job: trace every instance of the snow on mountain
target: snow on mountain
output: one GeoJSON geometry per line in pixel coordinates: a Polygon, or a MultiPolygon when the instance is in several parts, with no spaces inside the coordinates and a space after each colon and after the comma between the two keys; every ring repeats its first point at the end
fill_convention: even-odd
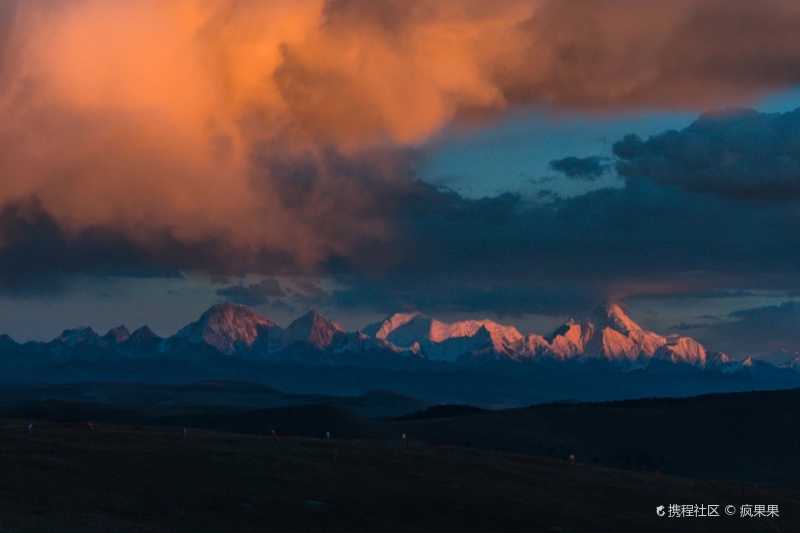
{"type": "MultiPolygon", "coordinates": [[[[415,312],[409,313],[394,313],[381,322],[369,325],[362,329],[363,333],[370,337],[387,340],[390,335],[396,332],[401,331],[403,327],[408,331],[414,330],[424,335],[424,331],[428,328],[428,324],[418,320],[415,326],[407,327],[419,318],[426,318],[421,313],[415,312]]],[[[411,334],[411,336],[420,336],[417,334],[411,334]]]]}
{"type": "MultiPolygon", "coordinates": [[[[293,360],[310,356],[310,360],[346,360],[357,364],[360,360],[400,356],[446,362],[504,360],[517,361],[568,361],[603,360],[628,368],[645,366],[652,360],[719,370],[728,373],[753,367],[754,360],[733,361],[725,354],[707,351],[703,345],[690,337],[659,335],[640,326],[617,303],[599,306],[588,319],[580,322],[571,319],[547,336],[535,334],[523,335],[516,327],[502,324],[487,319],[444,322],[418,312],[396,313],[357,332],[346,332],[316,311],[311,311],[295,320],[284,331],[275,323],[247,307],[226,303],[213,306],[169,339],[162,339],[145,326],[131,333],[123,326],[112,329],[101,338],[92,328],[69,329],[49,343],[30,343],[32,349],[58,355],[78,354],[83,347],[117,350],[123,354],[141,356],[163,353],[194,354],[193,345],[203,345],[227,355],[243,355],[279,360],[284,355],[293,360]]],[[[800,369],[800,357],[783,367],[800,369]]]]}
{"type": "Polygon", "coordinates": [[[701,366],[705,365],[707,353],[701,345],[688,337],[666,337],[642,328],[617,304],[607,304],[596,309],[591,318],[581,323],[571,319],[547,337],[535,334],[523,336],[517,328],[496,323],[490,320],[473,320],[445,323],[420,313],[396,313],[379,323],[366,327],[363,332],[385,341],[392,347],[409,349],[417,343],[425,357],[432,359],[451,360],[473,356],[517,360],[541,358],[550,358],[563,361],[578,358],[599,358],[622,363],[645,362],[654,357],[701,366]]]}
{"type": "Polygon", "coordinates": [[[568,322],[558,328],[548,337],[535,334],[529,335],[526,340],[526,352],[530,357],[543,356],[549,356],[564,360],[583,354],[591,331],[570,318],[568,322]]]}
{"type": "Polygon", "coordinates": [[[529,335],[526,341],[527,356],[532,357],[547,357],[559,360],[588,357],[599,358],[614,362],[631,363],[644,363],[655,357],[675,363],[685,363],[704,367],[707,359],[707,353],[704,347],[696,341],[688,337],[666,337],[645,329],[639,325],[617,304],[607,304],[597,308],[590,319],[581,323],[571,320],[559,328],[549,336],[529,335]]]}
{"type": "Polygon", "coordinates": [[[307,343],[318,349],[325,349],[331,346],[337,341],[342,340],[344,336],[343,330],[336,324],[323,316],[314,310],[313,310],[292,322],[283,333],[282,341],[284,346],[288,346],[295,343],[307,343]]]}
{"type": "Polygon", "coordinates": [[[617,357],[623,354],[628,357],[635,357],[642,353],[649,358],[654,355],[658,349],[665,345],[666,341],[664,337],[653,332],[645,330],[630,318],[619,304],[611,304],[600,306],[594,313],[597,325],[604,333],[618,333],[631,342],[622,350],[614,351],[613,343],[604,354],[608,357],[617,357]]]}
{"type": "Polygon", "coordinates": [[[385,342],[392,348],[417,352],[430,359],[453,361],[476,352],[492,352],[512,357],[519,353],[524,343],[524,337],[515,327],[498,324],[490,320],[468,320],[448,323],[437,320],[421,313],[394,313],[381,322],[365,327],[363,332],[385,342]]]}
{"type": "Polygon", "coordinates": [[[656,357],[668,360],[674,363],[688,363],[697,366],[705,366],[707,361],[707,353],[705,347],[693,339],[688,337],[677,337],[675,338],[670,338],[666,344],[660,347],[656,353],[656,357]]]}
{"type": "Polygon", "coordinates": [[[706,366],[721,367],[731,364],[733,361],[731,357],[724,353],[720,352],[707,352],[706,366]]]}
{"type": "Polygon", "coordinates": [[[229,303],[214,305],[208,310],[196,321],[186,326],[177,333],[174,338],[196,344],[204,343],[213,347],[224,354],[231,355],[243,348],[247,349],[251,348],[265,332],[279,330],[278,325],[247,307],[229,303]]]}

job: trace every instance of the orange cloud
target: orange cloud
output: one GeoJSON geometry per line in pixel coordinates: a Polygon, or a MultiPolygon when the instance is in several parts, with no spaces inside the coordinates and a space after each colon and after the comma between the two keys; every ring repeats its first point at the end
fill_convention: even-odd
{"type": "Polygon", "coordinates": [[[124,2],[89,0],[15,1],[15,9],[5,11],[2,72],[0,140],[6,148],[0,155],[0,206],[33,197],[69,232],[96,226],[114,228],[146,248],[150,235],[166,231],[185,244],[220,238],[234,249],[264,249],[292,257],[302,269],[311,269],[332,256],[345,255],[362,240],[385,237],[392,230],[379,205],[386,193],[364,185],[360,170],[395,188],[408,179],[393,159],[374,155],[382,150],[418,145],[445,126],[474,114],[499,114],[527,104],[604,110],[636,106],[700,106],[712,101],[736,101],[795,82],[800,65],[800,47],[795,37],[800,10],[790,1],[682,0],[659,4],[629,0],[570,1],[396,0],[131,0],[124,2]],[[330,164],[330,153],[364,165],[330,164]]]}

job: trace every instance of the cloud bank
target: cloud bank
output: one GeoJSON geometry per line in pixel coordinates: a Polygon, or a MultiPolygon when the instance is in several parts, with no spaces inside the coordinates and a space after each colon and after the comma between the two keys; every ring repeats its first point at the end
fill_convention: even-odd
{"type": "Polygon", "coordinates": [[[792,201],[800,199],[800,109],[793,112],[768,114],[747,110],[706,114],[684,130],[666,132],[644,141],[637,136],[628,136],[614,145],[614,151],[619,159],[617,170],[621,175],[631,179],[646,179],[687,190],[747,200],[792,201]]]}
{"type": "Polygon", "coordinates": [[[573,179],[589,181],[594,181],[600,178],[611,169],[611,163],[609,159],[601,156],[577,157],[571,156],[565,158],[554,160],[549,163],[549,167],[554,170],[563,174],[567,177],[573,179]]]}
{"type": "Polygon", "coordinates": [[[738,356],[748,356],[765,357],[774,361],[786,363],[800,357],[800,341],[796,333],[800,327],[800,302],[789,300],[776,305],[747,308],[732,312],[721,320],[717,319],[706,323],[684,324],[681,329],[690,328],[706,341],[725,351],[738,356]]]}
{"type": "Polygon", "coordinates": [[[224,298],[229,301],[240,304],[250,306],[258,306],[270,304],[275,300],[279,300],[287,295],[281,286],[278,280],[271,278],[267,278],[258,282],[246,285],[242,284],[223,287],[217,290],[217,295],[224,298]]]}
{"type": "MultiPolygon", "coordinates": [[[[78,272],[193,270],[213,274],[268,274],[317,273],[372,280],[405,278],[407,272],[436,277],[458,260],[458,279],[482,279],[491,273],[520,284],[570,259],[570,245],[602,258],[609,250],[639,266],[644,261],[623,244],[646,237],[610,209],[615,205],[634,211],[658,207],[643,192],[602,193],[586,212],[570,202],[549,210],[531,210],[511,195],[476,203],[428,189],[414,180],[414,151],[446,126],[471,127],[529,105],[603,112],[641,107],[688,108],[739,102],[796,83],[800,77],[800,6],[791,1],[681,0],[660,4],[630,0],[577,1],[513,0],[420,0],[412,4],[395,0],[131,0],[123,3],[104,0],[9,0],[0,7],[0,142],[11,149],[0,151],[0,208],[6,216],[0,239],[0,254],[8,259],[0,279],[6,287],[18,288],[78,272]],[[19,224],[31,224],[39,238],[19,234],[19,224]],[[408,263],[408,253],[424,256],[417,265],[408,263]],[[492,260],[473,260],[489,247],[492,260]],[[609,238],[590,238],[600,231],[609,231],[609,238]],[[426,219],[434,229],[420,229],[426,219]]],[[[601,260],[592,279],[609,278],[612,267],[601,260]]],[[[657,234],[668,248],[674,231],[657,224],[657,234]]],[[[580,275],[582,269],[570,264],[560,272],[580,275]]],[[[664,252],[662,264],[678,261],[664,252]]]]}

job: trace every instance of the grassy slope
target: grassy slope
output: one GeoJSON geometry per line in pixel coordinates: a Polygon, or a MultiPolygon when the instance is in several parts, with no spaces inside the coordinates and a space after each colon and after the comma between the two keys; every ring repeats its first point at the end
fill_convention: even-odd
{"type": "Polygon", "coordinates": [[[308,531],[343,532],[486,531],[619,532],[632,531],[799,531],[800,496],[785,489],[760,489],[734,483],[703,482],[565,463],[553,460],[453,448],[413,448],[407,451],[387,444],[271,438],[193,431],[185,441],[179,430],[100,426],[94,433],[79,425],[43,423],[29,436],[18,421],[0,421],[0,531],[116,532],[127,531],[308,531]],[[678,522],[655,518],[655,505],[669,503],[780,503],[785,518],[768,524],[721,518],[678,522]]]}
{"type": "Polygon", "coordinates": [[[395,433],[404,432],[430,444],[464,446],[566,458],[571,452],[581,460],[598,464],[665,472],[688,477],[743,480],[778,483],[800,489],[800,390],[792,390],[713,395],[682,399],[631,400],[622,402],[557,404],[434,419],[398,420],[393,425],[395,433]]]}

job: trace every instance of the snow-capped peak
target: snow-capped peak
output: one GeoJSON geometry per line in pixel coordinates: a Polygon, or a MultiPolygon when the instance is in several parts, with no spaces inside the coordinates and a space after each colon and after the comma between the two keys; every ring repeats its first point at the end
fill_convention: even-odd
{"type": "MultiPolygon", "coordinates": [[[[58,352],[69,351],[77,346],[93,342],[104,348],[117,346],[126,353],[146,353],[179,349],[186,343],[206,344],[225,354],[247,354],[266,357],[297,356],[302,354],[305,347],[334,354],[387,352],[443,361],[474,360],[518,360],[548,358],[560,361],[596,358],[619,364],[641,366],[654,359],[709,368],[729,368],[732,363],[726,355],[707,351],[703,345],[689,337],[660,335],[637,324],[619,304],[606,304],[595,309],[590,318],[581,322],[571,319],[547,336],[532,334],[525,336],[513,325],[506,325],[487,319],[474,319],[445,322],[419,312],[396,313],[355,333],[347,333],[335,323],[313,310],[293,321],[285,331],[270,320],[244,306],[227,303],[213,306],[171,338],[164,340],[145,327],[130,333],[124,327],[114,328],[101,338],[90,328],[67,330],[49,346],[58,352]]],[[[752,362],[745,361],[737,366],[745,367],[752,362]]]]}
{"type": "Polygon", "coordinates": [[[635,321],[630,318],[620,304],[614,303],[607,303],[596,308],[593,314],[596,321],[597,326],[601,328],[606,327],[610,327],[615,330],[624,334],[629,334],[636,331],[641,331],[642,329],[635,321]]]}
{"type": "MultiPolygon", "coordinates": [[[[699,366],[705,366],[707,362],[707,353],[705,347],[690,337],[674,337],[669,339],[667,343],[658,350],[656,356],[664,358],[676,363],[687,363],[699,366]]],[[[719,361],[725,360],[721,355],[719,361]]]]}
{"type": "Polygon", "coordinates": [[[252,347],[263,330],[278,327],[275,323],[252,310],[244,306],[228,303],[214,305],[208,310],[196,321],[186,326],[177,333],[175,337],[195,343],[205,343],[211,345],[221,352],[229,355],[235,353],[238,347],[252,347]]]}
{"type": "Polygon", "coordinates": [[[315,310],[311,310],[306,314],[292,322],[283,334],[283,341],[285,345],[289,345],[293,343],[300,342],[309,343],[317,348],[322,349],[329,347],[343,332],[342,328],[319,313],[315,310]]]}
{"type": "Polygon", "coordinates": [[[378,339],[387,339],[390,334],[399,328],[406,325],[412,321],[420,317],[425,318],[420,312],[408,312],[406,313],[394,313],[381,322],[368,326],[363,330],[366,334],[378,339]]]}
{"type": "Polygon", "coordinates": [[[704,367],[707,362],[707,352],[701,344],[688,337],[666,337],[645,329],[635,322],[619,304],[607,303],[595,309],[590,320],[580,323],[570,320],[548,337],[530,335],[525,343],[530,357],[547,356],[562,360],[577,357],[598,357],[617,362],[645,362],[655,357],[678,363],[685,363],[704,367]]]}
{"type": "Polygon", "coordinates": [[[451,360],[476,352],[489,350],[495,352],[510,355],[518,353],[524,343],[524,337],[516,327],[499,324],[491,320],[463,320],[450,323],[437,320],[418,312],[394,313],[381,322],[364,328],[365,333],[385,342],[394,348],[403,349],[414,349],[424,354],[429,358],[451,360]]]}

